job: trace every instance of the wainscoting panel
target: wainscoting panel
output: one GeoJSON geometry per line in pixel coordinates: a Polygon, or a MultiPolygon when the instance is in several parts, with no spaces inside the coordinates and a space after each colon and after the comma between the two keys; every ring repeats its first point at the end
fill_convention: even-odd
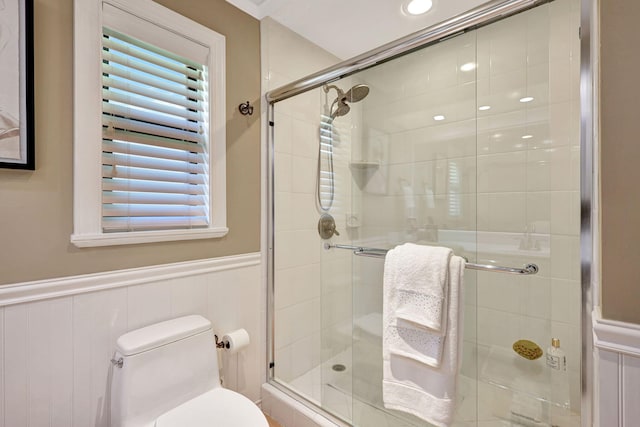
{"type": "Polygon", "coordinates": [[[598,411],[598,422],[600,427],[637,427],[640,423],[640,326],[626,323],[601,319],[597,310],[594,314],[594,344],[596,348],[598,362],[596,368],[598,372],[598,393],[596,404],[598,411]]]}
{"type": "Polygon", "coordinates": [[[622,359],[622,370],[621,374],[622,380],[623,401],[622,412],[623,426],[636,426],[640,425],[640,358],[623,354],[622,359]]]}
{"type": "MultiPolygon", "coordinates": [[[[3,363],[0,363],[0,379],[3,379],[0,382],[0,427],[5,427],[4,416],[4,401],[5,403],[4,394],[4,380],[5,376],[4,371],[4,366],[5,364],[3,359],[3,363]]],[[[0,306],[0,355],[4,355],[4,308],[0,306]]]]}
{"type": "Polygon", "coordinates": [[[160,321],[188,314],[200,314],[211,320],[215,332],[220,335],[238,328],[246,328],[251,338],[250,347],[235,355],[223,357],[225,386],[242,393],[254,401],[259,401],[265,355],[263,346],[265,330],[260,254],[249,254],[240,256],[140,269],[127,270],[14,285],[0,290],[0,427],[108,427],[110,423],[110,382],[113,368],[110,362],[117,338],[125,332],[160,321]]]}

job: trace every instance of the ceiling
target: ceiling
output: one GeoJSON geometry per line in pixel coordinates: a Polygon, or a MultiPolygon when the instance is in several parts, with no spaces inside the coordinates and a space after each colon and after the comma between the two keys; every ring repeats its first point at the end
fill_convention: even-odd
{"type": "Polygon", "coordinates": [[[401,9],[404,0],[226,0],[259,20],[268,16],[342,59],[347,59],[454,16],[487,2],[487,0],[433,0],[434,6],[428,13],[420,16],[406,16],[401,9]]]}

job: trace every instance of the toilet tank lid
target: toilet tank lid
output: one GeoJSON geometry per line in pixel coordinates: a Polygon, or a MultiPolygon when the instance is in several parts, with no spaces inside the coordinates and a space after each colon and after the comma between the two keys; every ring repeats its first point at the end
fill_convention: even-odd
{"type": "Polygon", "coordinates": [[[154,324],[135,330],[129,332],[119,337],[116,343],[116,349],[122,356],[129,356],[144,352],[197,334],[211,329],[211,325],[210,321],[199,315],[190,315],[154,324]]]}

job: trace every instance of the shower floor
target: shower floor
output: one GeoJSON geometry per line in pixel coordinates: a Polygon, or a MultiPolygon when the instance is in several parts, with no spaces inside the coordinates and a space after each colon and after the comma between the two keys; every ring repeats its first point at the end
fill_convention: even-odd
{"type": "MultiPolygon", "coordinates": [[[[309,398],[316,404],[336,416],[348,422],[358,426],[377,427],[425,427],[425,422],[414,417],[396,412],[387,412],[383,407],[380,386],[353,376],[352,361],[352,349],[349,348],[290,382],[289,386],[296,391],[309,398]],[[343,371],[336,371],[331,368],[335,365],[342,365],[347,368],[343,371]]],[[[475,380],[462,376],[460,380],[461,397],[462,403],[458,411],[458,418],[462,421],[454,423],[454,427],[466,427],[475,426],[476,413],[475,396],[468,396],[469,392],[475,394],[475,380]]],[[[484,427],[509,425],[507,424],[476,424],[484,427]]]]}
{"type": "MultiPolygon", "coordinates": [[[[424,427],[430,424],[408,415],[397,412],[388,412],[383,408],[380,385],[374,375],[373,382],[370,374],[366,379],[358,379],[357,375],[353,375],[352,356],[353,350],[349,348],[290,382],[288,385],[297,392],[305,396],[330,413],[356,426],[377,427],[424,427]],[[346,369],[342,371],[336,371],[331,368],[335,365],[343,365],[346,369]]],[[[494,415],[497,400],[495,387],[464,375],[459,376],[459,402],[453,427],[516,427],[521,425],[500,418],[494,415]]],[[[563,427],[580,427],[580,415],[573,414],[564,418],[559,425],[563,427]]],[[[369,374],[376,371],[366,368],[362,370],[369,374]]],[[[535,426],[545,427],[549,424],[539,423],[535,426]]],[[[378,353],[371,356],[379,358],[378,353]]]]}

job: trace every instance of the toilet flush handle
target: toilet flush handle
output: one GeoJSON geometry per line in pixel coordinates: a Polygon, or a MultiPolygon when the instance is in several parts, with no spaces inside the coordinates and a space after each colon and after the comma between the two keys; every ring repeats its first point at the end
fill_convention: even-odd
{"type": "Polygon", "coordinates": [[[111,363],[115,366],[119,368],[122,368],[124,362],[122,357],[118,358],[120,359],[115,359],[115,354],[114,356],[111,360],[111,363]]]}

